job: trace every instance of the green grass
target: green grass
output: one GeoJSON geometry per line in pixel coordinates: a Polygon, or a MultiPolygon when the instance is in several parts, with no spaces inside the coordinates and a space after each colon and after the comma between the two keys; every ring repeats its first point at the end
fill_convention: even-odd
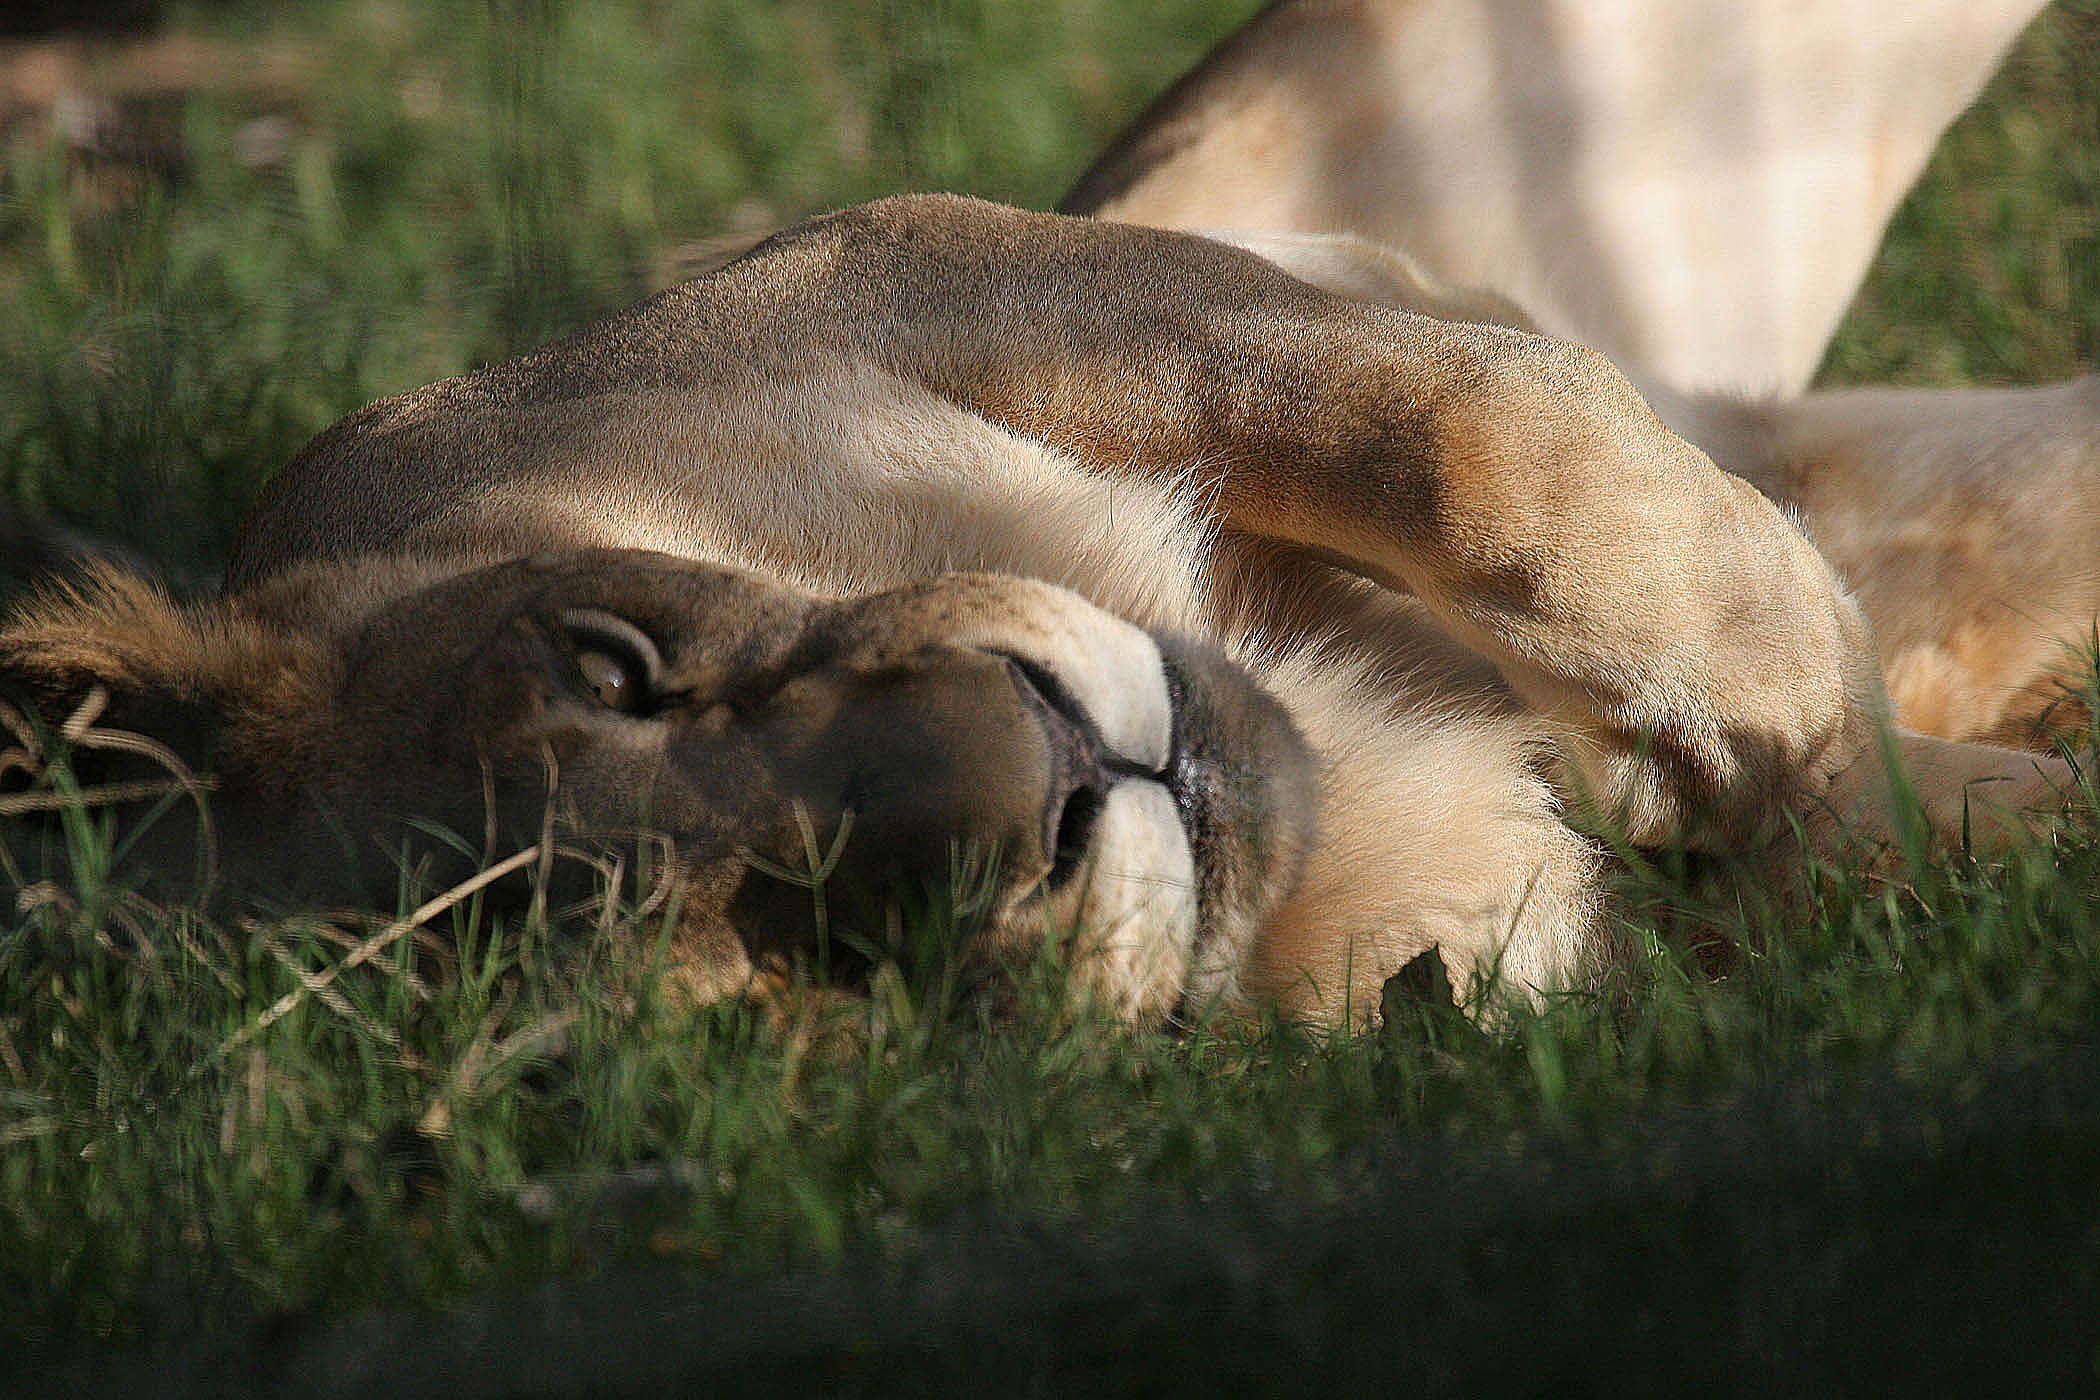
{"type": "Polygon", "coordinates": [[[1138,1037],[1065,1009],[1052,962],[1018,970],[1000,1009],[944,993],[938,976],[883,977],[869,1002],[777,1021],[737,1006],[696,1011],[654,992],[652,920],[595,941],[497,918],[468,904],[304,998],[299,978],[343,962],[345,939],[299,923],[227,930],[116,918],[122,897],[93,879],[97,832],[61,853],[84,904],[45,903],[0,939],[7,1040],[0,1168],[0,1356],[103,1359],[88,1374],[115,1392],[295,1367],[300,1391],[424,1388],[468,1361],[478,1394],[544,1390],[579,1366],[609,1393],[639,1393],[667,1375],[799,1394],[817,1377],[882,1391],[967,1383],[1010,1361],[1077,1389],[1320,1375],[1347,1389],[1418,1381],[1435,1392],[1634,1377],[1614,1389],[1938,1386],[2012,1374],[2033,1385],[2089,1385],[2100,1350],[2099,843],[2081,835],[2001,869],[1933,868],[1886,886],[1839,878],[1786,924],[1736,909],[1728,880],[1635,882],[1626,892],[1627,964],[1614,985],[1482,1034],[1439,1003],[1394,993],[1381,1031],[1323,1037],[1277,1024],[1138,1037]]]}
{"type": "MultiPolygon", "coordinates": [[[[47,856],[67,895],[0,915],[0,1386],[58,1364],[111,1393],[202,1391],[227,1370],[304,1391],[641,1392],[669,1379],[750,1391],[973,1389],[1028,1371],[1042,1390],[1190,1389],[1207,1382],[1334,1391],[2092,1389],[2100,1356],[2100,845],[2083,833],[2009,869],[1930,869],[1882,886],[1839,878],[1812,908],[1774,913],[1723,877],[1640,879],[1624,892],[1625,971],[1617,984],[1486,1036],[1402,996],[1381,1033],[1324,1037],[1277,1025],[1137,1038],[1061,1008],[1054,965],[1020,970],[1007,1016],[905,979],[834,1025],[683,1008],[652,990],[653,921],[596,943],[465,904],[313,993],[299,980],[342,961],[344,931],[313,922],[212,928],[135,905],[103,871],[110,834],[79,817],[47,856]]],[[[56,145],[14,146],[0,175],[0,488],[207,580],[255,486],[313,430],[368,399],[507,354],[663,282],[712,238],[900,187],[948,187],[1044,205],[1139,103],[1253,6],[1077,0],[562,6],[518,0],[420,6],[310,2],[186,11],[186,27],[307,56],[284,83],[198,93],[179,108],[188,172],[170,187],[70,165],[56,145]],[[260,165],[235,159],[245,134],[280,148],[260,165]]],[[[2045,19],[1907,206],[1825,369],[1830,382],[2039,380],[2093,367],[2100,338],[2100,4],[2084,0],[2045,19]]]]}
{"type": "Polygon", "coordinates": [[[1822,376],[1824,383],[1993,384],[2040,383],[2091,372],[2100,361],[2100,77],[2100,5],[2080,0],[2051,8],[2029,31],[1978,103],[1951,131],[1891,224],[1882,251],[1828,353],[1822,376]]]}

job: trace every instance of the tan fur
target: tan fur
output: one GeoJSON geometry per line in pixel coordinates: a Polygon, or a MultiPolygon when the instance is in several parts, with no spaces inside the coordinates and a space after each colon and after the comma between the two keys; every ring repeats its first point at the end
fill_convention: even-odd
{"type": "Polygon", "coordinates": [[[1418,692],[1403,704],[1362,658],[1340,664],[1318,650],[1300,653],[1263,675],[1266,682],[1295,700],[1294,710],[1315,749],[1326,757],[1321,811],[1332,814],[1301,885],[1272,917],[1242,976],[1246,995],[1311,1018],[1359,1017],[1376,1005],[1384,978],[1424,951],[1440,949],[1455,985],[1464,990],[1498,986],[1505,992],[1566,986],[1575,970],[1595,967],[1601,953],[1600,854],[1562,822],[1559,800],[1534,763],[1549,747],[1548,729],[1418,692]]]}
{"type": "Polygon", "coordinates": [[[1948,737],[2028,744],[2077,731],[2100,591],[2100,377],[2043,388],[1936,393],[1893,390],[1824,393],[1769,410],[1776,439],[1774,485],[1777,497],[1797,504],[1824,553],[1842,570],[1873,618],[1890,693],[1907,725],[1948,737]]]}
{"type": "Polygon", "coordinates": [[[114,567],[103,567],[70,584],[53,586],[18,609],[9,620],[5,642],[10,662],[37,682],[32,699],[72,698],[94,684],[122,691],[164,691],[180,702],[205,705],[225,716],[227,732],[253,753],[268,756],[267,769],[295,767],[287,760],[310,746],[297,717],[316,708],[319,687],[327,683],[334,661],[313,636],[241,607],[180,608],[157,586],[114,567]]]}
{"type": "Polygon", "coordinates": [[[1211,229],[1333,293],[1448,319],[1547,329],[1611,353],[1670,427],[1797,516],[1872,620],[1888,693],[1904,725],[1942,738],[2042,746],[2088,727],[2082,687],[2100,608],[2100,377],[2032,390],[1800,392],[1897,201],[1931,147],[2038,6],[2030,0],[1913,6],[1768,0],[1746,5],[1513,6],[1457,0],[1279,0],[1159,101],[1077,186],[1064,207],[1157,226],[1211,229]]]}
{"type": "Polygon", "coordinates": [[[1067,196],[1062,209],[1164,227],[1355,235],[1405,251],[1452,285],[1493,288],[1526,309],[1545,331],[1599,348],[1632,373],[1679,389],[1795,393],[1804,388],[1878,244],[1882,228],[1948,124],[1968,104],[2042,0],[1532,0],[1276,0],[1149,109],[1067,196]]]}
{"type": "MultiPolygon", "coordinates": [[[[1858,598],[1873,626],[1888,695],[1905,728],[1956,740],[2041,747],[2085,732],[2089,716],[2083,693],[2100,605],[2100,569],[2092,543],[2100,538],[2100,376],[2050,386],[1986,390],[1844,390],[1773,401],[1679,394],[1650,383],[1644,393],[1670,427],[1791,512],[1858,598]]],[[[1443,316],[1468,303],[1406,260],[1358,240],[1230,234],[1301,276],[1347,295],[1443,316]]]]}

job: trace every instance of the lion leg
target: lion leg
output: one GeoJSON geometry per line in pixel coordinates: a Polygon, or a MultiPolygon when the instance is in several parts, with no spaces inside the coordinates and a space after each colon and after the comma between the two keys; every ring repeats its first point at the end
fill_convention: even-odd
{"type": "Polygon", "coordinates": [[[1444,322],[1322,293],[1239,250],[1184,236],[929,199],[888,201],[815,222],[767,246],[806,279],[805,293],[862,327],[856,348],[995,422],[1070,452],[1097,470],[1155,476],[1192,470],[1230,528],[1303,547],[1421,598],[1455,637],[1494,661],[1519,695],[1562,730],[1567,785],[1585,789],[1640,842],[1752,840],[1776,830],[1785,804],[1818,791],[1872,744],[1880,689],[1867,625],[1823,559],[1771,503],[1666,430],[1622,375],[1595,351],[1502,329],[1444,322]]]}
{"type": "MultiPolygon", "coordinates": [[[[2091,723],[2077,679],[2089,664],[2100,606],[2100,570],[2090,565],[2091,541],[2100,534],[2100,376],[2034,389],[1838,391],[1779,401],[1677,392],[1651,380],[1638,387],[1670,429],[1804,519],[1810,536],[1859,597],[1874,630],[1888,690],[1903,728],[1892,735],[1900,780],[1876,762],[1862,762],[1835,783],[1809,824],[1825,828],[1841,809],[1853,828],[1881,841],[1902,831],[1899,790],[1907,790],[1940,833],[1994,844],[2027,830],[2032,818],[2057,810],[2075,782],[2068,766],[1989,746],[2045,743],[2091,723]],[[1931,737],[1988,742],[1939,745],[1931,737]]],[[[1223,236],[1325,290],[1449,320],[1483,319],[1523,329],[1521,310],[1496,311],[1491,294],[1445,287],[1406,257],[1354,236],[1234,233],[1223,236]]]]}
{"type": "Polygon", "coordinates": [[[1892,845],[1923,821],[1925,834],[1950,845],[1960,842],[1979,852],[1997,851],[2025,840],[2036,825],[2059,813],[2079,785],[2075,770],[2058,758],[1999,746],[1958,742],[1905,729],[1893,730],[1884,762],[1860,762],[1835,782],[1823,802],[1805,815],[1804,826],[1813,847],[1831,851],[1855,842],[1892,845]]]}
{"type": "MultiPolygon", "coordinates": [[[[1858,596],[1872,624],[1889,696],[1905,727],[1947,738],[2031,746],[2083,731],[2092,720],[2084,692],[2100,611],[2100,571],[2091,560],[2100,533],[2100,376],[2016,389],[1848,389],[1779,400],[1681,392],[1635,375],[1640,390],[1667,427],[1801,517],[1810,536],[1858,596]]],[[[1404,255],[1355,236],[1232,232],[1221,236],[1323,289],[1436,317],[1529,328],[1524,313],[1488,292],[1445,286],[1404,255]]]]}
{"type": "Polygon", "coordinates": [[[2042,0],[1961,0],[1803,5],[1796,0],[1621,0],[1606,23],[1587,0],[1542,0],[1520,5],[1417,4],[1414,0],[1283,0],[1268,5],[1151,105],[1078,182],[1059,208],[1158,227],[1350,231],[1411,250],[1447,277],[1511,290],[1551,329],[1680,383],[1802,387],[1873,257],[1884,225],[1945,129],[1974,97],[2042,0]]]}

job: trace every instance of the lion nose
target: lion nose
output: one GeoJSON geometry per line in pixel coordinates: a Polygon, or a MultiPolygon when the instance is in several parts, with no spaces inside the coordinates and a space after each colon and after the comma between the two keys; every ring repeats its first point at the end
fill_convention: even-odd
{"type": "Polygon", "coordinates": [[[1016,688],[1041,725],[1046,739],[1049,769],[1042,822],[1043,858],[1049,863],[1048,886],[1054,890],[1069,881],[1081,868],[1091,845],[1095,823],[1113,786],[1122,777],[1142,770],[1110,751],[1079,702],[1046,666],[1010,653],[1005,657],[1016,688]]]}

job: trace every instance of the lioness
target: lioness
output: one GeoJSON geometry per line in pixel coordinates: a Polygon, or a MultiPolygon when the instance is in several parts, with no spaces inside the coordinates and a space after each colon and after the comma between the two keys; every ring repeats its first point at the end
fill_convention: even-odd
{"type": "MultiPolygon", "coordinates": [[[[116,574],[27,608],[0,636],[0,684],[68,725],[110,782],[135,755],[100,736],[138,730],[220,783],[210,809],[235,880],[313,899],[391,890],[404,845],[446,828],[488,851],[550,839],[587,847],[656,832],[676,851],[676,973],[701,997],[765,985],[840,942],[885,945],[914,893],[951,879],[968,852],[993,854],[958,952],[989,964],[1063,940],[1078,984],[1135,1023],[1267,1001],[1320,1020],[1359,1015],[1391,972],[1436,946],[1462,984],[1538,991],[1573,983],[1603,950],[1599,850],[1564,821],[1565,803],[1586,802],[1637,843],[1746,848],[1800,827],[1823,850],[1896,823],[1877,743],[1887,720],[1871,628],[1829,563],[1770,499],[1670,432],[1605,356],[1574,344],[1315,286],[1248,250],[1196,236],[933,196],[892,199],[802,223],[721,270],[517,360],[376,403],[324,432],[278,476],[250,519],[220,599],[185,609],[116,574]]],[[[2073,776],[2054,759],[1899,732],[1926,814],[1950,832],[2052,807],[2073,776]]],[[[156,865],[179,870],[182,835],[159,825],[156,865]]]]}

